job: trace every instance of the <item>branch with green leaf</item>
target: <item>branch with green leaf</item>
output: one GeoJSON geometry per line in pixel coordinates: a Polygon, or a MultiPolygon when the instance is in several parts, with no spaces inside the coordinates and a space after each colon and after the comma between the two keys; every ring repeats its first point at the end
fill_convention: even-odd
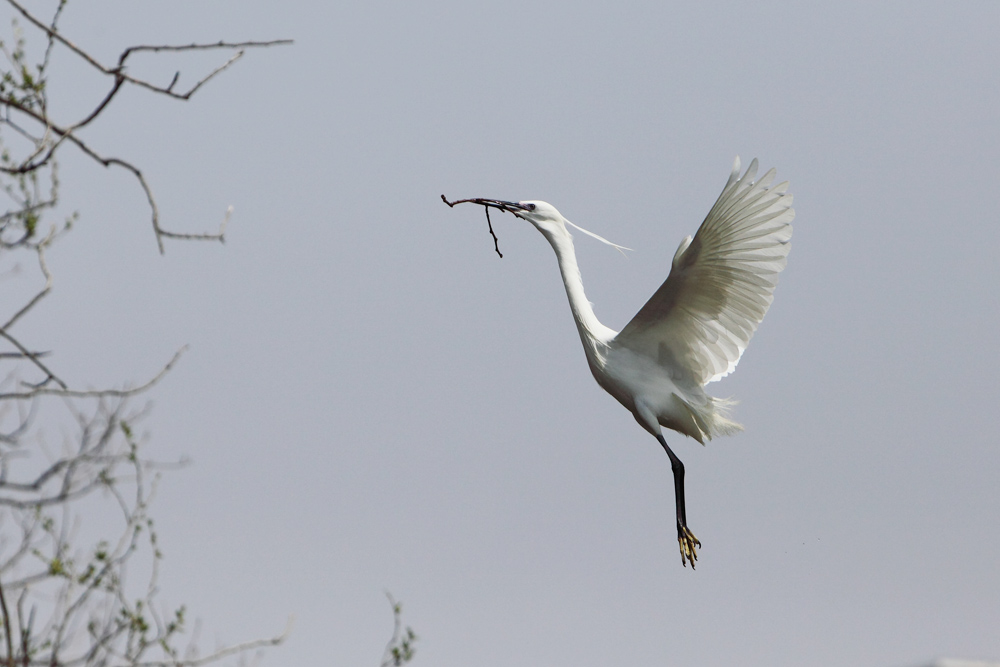
{"type": "Polygon", "coordinates": [[[241,58],[247,49],[289,44],[289,40],[226,42],[179,45],[138,45],[125,48],[112,66],[103,63],[60,31],[59,22],[67,7],[67,0],[53,0],[49,19],[38,18],[40,2],[27,6],[14,0],[4,0],[12,11],[11,36],[0,36],[0,193],[0,281],[41,281],[41,287],[22,289],[27,296],[0,315],[0,435],[0,667],[43,665],[51,667],[139,667],[160,665],[195,667],[281,643],[287,634],[233,645],[201,657],[193,640],[183,640],[188,621],[184,606],[166,607],[160,595],[158,572],[163,557],[150,507],[161,474],[186,462],[161,463],[146,455],[146,438],[136,430],[147,410],[132,407],[141,394],[152,389],[176,364],[184,347],[153,377],[141,383],[99,389],[74,387],[60,377],[58,355],[27,343],[16,330],[51,293],[54,278],[46,261],[46,251],[72,229],[76,213],[51,221],[59,201],[58,157],[64,148],[76,149],[101,166],[122,168],[133,174],[149,202],[154,238],[162,254],[165,238],[223,240],[228,212],[217,233],[189,234],[170,232],[162,226],[154,194],[142,171],[129,160],[105,155],[80,137],[80,130],[97,123],[128,86],[183,102],[241,58]],[[56,54],[81,61],[96,74],[94,104],[74,118],[64,119],[50,101],[50,74],[56,54]],[[180,72],[161,84],[125,71],[130,59],[143,52],[167,58],[171,52],[222,51],[226,59],[180,90],[180,72]],[[35,270],[22,273],[22,258],[35,270]]]}

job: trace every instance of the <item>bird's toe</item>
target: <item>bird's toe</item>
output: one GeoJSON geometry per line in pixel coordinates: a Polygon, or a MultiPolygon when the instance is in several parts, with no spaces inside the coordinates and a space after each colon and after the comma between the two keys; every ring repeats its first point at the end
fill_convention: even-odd
{"type": "Polygon", "coordinates": [[[689,561],[693,570],[697,559],[697,547],[701,546],[700,542],[690,530],[685,526],[678,526],[678,538],[682,559],[682,563],[685,567],[689,561]]]}

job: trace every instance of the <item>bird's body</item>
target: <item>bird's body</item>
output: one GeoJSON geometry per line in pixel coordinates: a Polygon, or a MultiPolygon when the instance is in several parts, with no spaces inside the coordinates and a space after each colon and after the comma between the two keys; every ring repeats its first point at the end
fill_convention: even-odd
{"type": "MultiPolygon", "coordinates": [[[[595,315],[592,304],[586,299],[571,237],[567,229],[565,234],[545,234],[555,250],[568,298],[590,369],[597,383],[629,410],[643,428],[655,436],[660,432],[661,425],[689,436],[703,443],[706,438],[738,431],[741,427],[724,416],[726,401],[708,396],[703,389],[675,359],[664,358],[665,351],[657,354],[656,363],[651,363],[651,357],[622,340],[619,333],[602,324],[595,315]]],[[[544,202],[532,202],[538,211],[544,202]]]]}
{"type": "Polygon", "coordinates": [[[695,236],[684,238],[675,254],[668,278],[620,333],[600,324],[585,294],[568,225],[574,226],[551,205],[540,201],[509,202],[483,199],[463,200],[507,211],[532,223],[552,245],[591,372],[599,384],[633,414],[637,422],[658,440],[670,458],[674,477],[678,535],[683,563],[695,563],[699,542],[687,527],[684,494],[684,467],[663,438],[661,427],[667,427],[701,442],[742,430],[729,416],[731,401],[707,395],[704,386],[732,372],[771,302],[778,274],[785,266],[794,214],[786,182],[773,187],[774,169],[755,182],[757,162],[753,161],[741,179],[737,157],[729,181],[695,236]]]}

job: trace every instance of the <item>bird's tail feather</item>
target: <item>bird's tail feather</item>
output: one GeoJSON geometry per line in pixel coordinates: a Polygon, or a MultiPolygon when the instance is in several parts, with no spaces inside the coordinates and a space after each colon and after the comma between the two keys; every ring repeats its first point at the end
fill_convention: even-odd
{"type": "Polygon", "coordinates": [[[696,437],[703,445],[705,439],[710,440],[719,436],[732,435],[744,430],[743,426],[730,418],[732,408],[739,402],[731,398],[718,398],[705,395],[705,401],[699,403],[681,399],[701,433],[701,437],[696,437]]]}

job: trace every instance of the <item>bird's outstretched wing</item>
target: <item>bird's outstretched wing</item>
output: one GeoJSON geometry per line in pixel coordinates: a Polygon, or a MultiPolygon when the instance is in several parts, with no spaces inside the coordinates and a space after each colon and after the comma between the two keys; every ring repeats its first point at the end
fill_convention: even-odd
{"type": "Polygon", "coordinates": [[[676,252],[668,278],[615,339],[614,343],[651,357],[670,370],[675,377],[703,385],[721,378],[732,372],[771,303],[779,272],[785,267],[794,216],[787,181],[770,188],[776,173],[773,168],[755,183],[757,160],[753,160],[743,176],[739,177],[740,163],[738,156],[727,184],[694,237],[687,236],[676,252]]]}

